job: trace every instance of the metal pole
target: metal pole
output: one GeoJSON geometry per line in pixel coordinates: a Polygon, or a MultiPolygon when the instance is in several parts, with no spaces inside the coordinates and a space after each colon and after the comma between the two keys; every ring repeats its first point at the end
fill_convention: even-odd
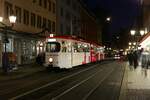
{"type": "MultiPolygon", "coordinates": [[[[7,53],[6,48],[6,42],[3,44],[5,45],[4,56],[5,56],[4,59],[4,67],[6,74],[8,70],[7,67],[7,58],[6,51],[7,53]]],[[[6,40],[6,35],[5,38],[6,40]]]]}
{"type": "Polygon", "coordinates": [[[6,51],[7,53],[7,47],[6,49],[7,43],[7,27],[5,27],[4,30],[4,38],[3,42],[4,44],[4,48],[3,61],[3,69],[6,74],[8,72],[8,68],[7,55],[6,51]]]}

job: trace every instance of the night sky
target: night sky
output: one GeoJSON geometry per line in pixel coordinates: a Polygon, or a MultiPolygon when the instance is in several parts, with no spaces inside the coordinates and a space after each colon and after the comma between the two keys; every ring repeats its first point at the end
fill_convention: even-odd
{"type": "Polygon", "coordinates": [[[123,34],[121,31],[121,30],[126,29],[128,29],[129,30],[132,26],[135,21],[137,16],[138,16],[139,6],[139,1],[137,0],[83,0],[92,11],[94,10],[98,10],[99,9],[94,9],[98,7],[104,9],[109,13],[108,16],[110,16],[112,19],[109,26],[107,33],[104,34],[107,34],[107,39],[109,39],[111,43],[113,40],[113,36],[116,34],[120,36],[120,37],[125,35],[124,34],[128,34],[128,32],[127,32],[123,34]]]}

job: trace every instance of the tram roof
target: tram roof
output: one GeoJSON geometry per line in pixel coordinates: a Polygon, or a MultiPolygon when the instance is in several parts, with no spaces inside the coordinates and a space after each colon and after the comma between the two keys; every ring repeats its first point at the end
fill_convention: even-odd
{"type": "Polygon", "coordinates": [[[77,41],[89,43],[94,45],[101,46],[103,46],[99,43],[97,43],[92,41],[86,40],[76,36],[70,36],[66,35],[68,36],[56,36],[50,37],[50,36],[47,38],[55,38],[62,39],[75,40],[77,41]]]}

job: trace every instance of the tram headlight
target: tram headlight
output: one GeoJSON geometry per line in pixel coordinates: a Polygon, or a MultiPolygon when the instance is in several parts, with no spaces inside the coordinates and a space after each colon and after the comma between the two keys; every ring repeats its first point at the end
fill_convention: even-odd
{"type": "Polygon", "coordinates": [[[49,58],[49,62],[52,63],[53,62],[53,58],[49,58]]]}

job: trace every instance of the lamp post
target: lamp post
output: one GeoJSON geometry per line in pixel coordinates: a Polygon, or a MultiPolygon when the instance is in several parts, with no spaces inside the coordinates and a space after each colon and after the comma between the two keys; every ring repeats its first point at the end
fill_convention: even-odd
{"type": "Polygon", "coordinates": [[[132,37],[133,36],[135,41],[137,42],[133,43],[136,45],[136,49],[138,49],[138,43],[139,37],[144,35],[145,33],[145,31],[143,30],[141,30],[137,32],[135,30],[131,30],[130,32],[132,37]]]}
{"type": "Polygon", "coordinates": [[[3,17],[0,17],[0,22],[3,26],[4,27],[0,27],[4,30],[4,41],[3,39],[4,47],[3,59],[3,63],[2,61],[3,64],[3,70],[6,74],[9,70],[8,61],[7,50],[7,46],[6,48],[7,44],[8,43],[9,43],[8,37],[7,34],[7,30],[11,29],[15,23],[16,21],[16,16],[12,15],[10,16],[9,17],[9,21],[11,25],[12,26],[9,26],[3,23],[3,17]]]}

